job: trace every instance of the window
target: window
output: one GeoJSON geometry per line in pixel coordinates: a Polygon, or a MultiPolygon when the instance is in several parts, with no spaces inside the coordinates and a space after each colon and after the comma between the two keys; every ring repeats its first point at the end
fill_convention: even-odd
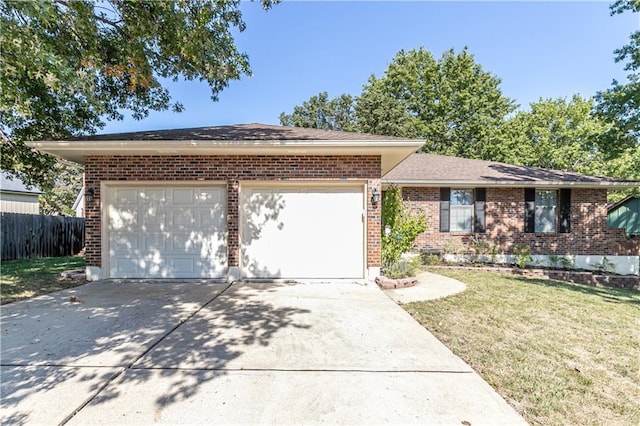
{"type": "Polygon", "coordinates": [[[554,190],[536,190],[535,195],[535,210],[534,229],[536,233],[555,233],[557,229],[557,192],[554,190]]]}
{"type": "Polygon", "coordinates": [[[473,214],[473,190],[467,189],[452,189],[450,199],[450,232],[472,232],[473,214]]]}
{"type": "Polygon", "coordinates": [[[567,188],[563,188],[559,190],[539,190],[532,188],[525,188],[525,232],[530,233],[571,233],[571,189],[567,188]]]}
{"type": "Polygon", "coordinates": [[[485,233],[485,212],[486,188],[466,189],[453,189],[444,187],[440,189],[440,232],[468,232],[485,233]]]}

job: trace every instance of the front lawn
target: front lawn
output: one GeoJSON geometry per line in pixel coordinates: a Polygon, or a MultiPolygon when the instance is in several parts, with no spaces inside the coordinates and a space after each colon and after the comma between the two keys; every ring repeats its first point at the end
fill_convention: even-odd
{"type": "Polygon", "coordinates": [[[465,292],[445,299],[404,305],[405,309],[455,353],[467,362],[532,424],[617,424],[640,425],[640,293],[636,291],[589,287],[552,280],[536,279],[474,271],[438,271],[434,272],[460,280],[469,286],[465,292]]]}
{"type": "Polygon", "coordinates": [[[45,258],[4,261],[0,265],[0,302],[3,304],[77,286],[84,283],[84,280],[63,280],[58,277],[60,273],[67,270],[84,269],[86,260],[81,256],[70,256],[66,257],[45,258]]]}

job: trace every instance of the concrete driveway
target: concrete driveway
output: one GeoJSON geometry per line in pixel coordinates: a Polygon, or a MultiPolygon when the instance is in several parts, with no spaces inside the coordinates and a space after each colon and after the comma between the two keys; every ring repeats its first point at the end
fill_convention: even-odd
{"type": "Polygon", "coordinates": [[[81,287],[2,307],[1,363],[2,371],[0,422],[10,424],[218,424],[285,424],[318,423],[357,424],[527,424],[489,385],[375,286],[356,284],[226,284],[192,281],[156,282],[111,280],[91,283],[81,287]],[[80,302],[70,302],[70,295],[76,295],[80,302]]]}

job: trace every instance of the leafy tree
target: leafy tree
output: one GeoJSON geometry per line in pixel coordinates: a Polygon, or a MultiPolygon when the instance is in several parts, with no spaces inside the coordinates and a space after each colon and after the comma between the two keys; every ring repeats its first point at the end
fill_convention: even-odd
{"type": "Polygon", "coordinates": [[[530,104],[530,111],[520,111],[504,125],[500,139],[500,143],[493,146],[490,153],[492,159],[512,164],[532,166],[590,174],[603,174],[604,157],[598,146],[599,141],[611,126],[604,121],[591,114],[594,104],[593,100],[574,95],[570,101],[563,99],[542,99],[530,104]]]}
{"type": "Polygon", "coordinates": [[[295,106],[292,114],[281,113],[279,119],[281,124],[287,126],[343,131],[356,131],[355,118],[354,99],[349,94],[343,94],[330,100],[327,92],[322,92],[317,95],[313,96],[307,101],[303,102],[302,106],[295,106]]]}
{"type": "Polygon", "coordinates": [[[406,51],[402,50],[397,53],[381,78],[372,77],[364,87],[356,108],[358,115],[357,120],[362,130],[399,136],[425,138],[425,144],[422,151],[473,158],[488,158],[487,148],[493,145],[506,116],[516,108],[514,102],[503,96],[499,88],[500,79],[483,70],[466,48],[457,55],[452,48],[436,60],[431,53],[423,48],[406,51]]]}
{"type": "Polygon", "coordinates": [[[62,160],[55,164],[53,173],[56,177],[53,187],[44,189],[44,193],[39,197],[41,214],[50,215],[64,215],[75,216],[75,212],[72,209],[73,204],[83,184],[83,169],[75,164],[62,160]]]}
{"type": "MultiPolygon", "coordinates": [[[[607,145],[605,149],[611,156],[615,157],[622,151],[640,145],[640,29],[630,34],[629,43],[621,48],[614,51],[615,57],[615,62],[627,61],[624,69],[630,73],[627,75],[628,81],[623,83],[613,80],[612,87],[606,91],[598,93],[596,97],[597,102],[596,113],[602,117],[615,123],[602,142],[607,145]]],[[[640,11],[640,0],[618,0],[610,6],[611,15],[619,14],[629,11],[636,13],[640,11]]]]}
{"type": "MultiPolygon", "coordinates": [[[[182,110],[182,104],[173,101],[168,90],[160,84],[163,78],[207,81],[214,101],[230,81],[251,73],[247,55],[237,50],[232,33],[233,28],[241,31],[246,29],[239,10],[239,0],[204,1],[198,0],[139,1],[107,0],[96,2],[88,0],[50,0],[46,1],[4,1],[0,3],[0,43],[2,50],[0,61],[0,124],[10,140],[2,143],[1,167],[15,172],[28,183],[35,183],[50,189],[56,177],[52,175],[54,160],[27,148],[23,142],[27,140],[66,138],[84,133],[92,133],[104,125],[103,119],[123,119],[123,111],[129,111],[136,120],[146,117],[151,110],[182,110]]],[[[261,0],[262,6],[267,9],[280,0],[261,0]]]]}
{"type": "MultiPolygon", "coordinates": [[[[635,145],[627,148],[614,158],[606,161],[604,168],[604,175],[629,180],[640,181],[640,145],[635,145]]],[[[633,196],[640,197],[640,187],[621,191],[610,192],[608,198],[609,202],[616,202],[629,195],[633,196]]]]}
{"type": "Polygon", "coordinates": [[[378,83],[378,79],[373,74],[365,86],[366,94],[357,99],[356,110],[356,121],[358,130],[365,133],[411,138],[418,138],[419,118],[408,113],[404,105],[395,98],[392,94],[388,92],[383,84],[378,83]]]}

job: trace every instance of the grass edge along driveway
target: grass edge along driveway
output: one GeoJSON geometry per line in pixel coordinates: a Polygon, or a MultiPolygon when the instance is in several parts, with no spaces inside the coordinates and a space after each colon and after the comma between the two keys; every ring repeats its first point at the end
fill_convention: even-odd
{"type": "Polygon", "coordinates": [[[4,304],[41,295],[52,292],[74,287],[86,283],[86,280],[66,280],[59,277],[61,272],[68,270],[85,269],[85,260],[83,256],[68,256],[66,257],[58,257],[14,260],[3,260],[0,264],[0,303],[4,304]]]}
{"type": "Polygon", "coordinates": [[[640,424],[640,360],[637,349],[640,345],[640,291],[590,287],[553,280],[535,279],[475,271],[439,271],[435,272],[463,281],[468,286],[466,292],[444,299],[403,305],[408,312],[454,352],[469,364],[532,424],[640,424]]]}

